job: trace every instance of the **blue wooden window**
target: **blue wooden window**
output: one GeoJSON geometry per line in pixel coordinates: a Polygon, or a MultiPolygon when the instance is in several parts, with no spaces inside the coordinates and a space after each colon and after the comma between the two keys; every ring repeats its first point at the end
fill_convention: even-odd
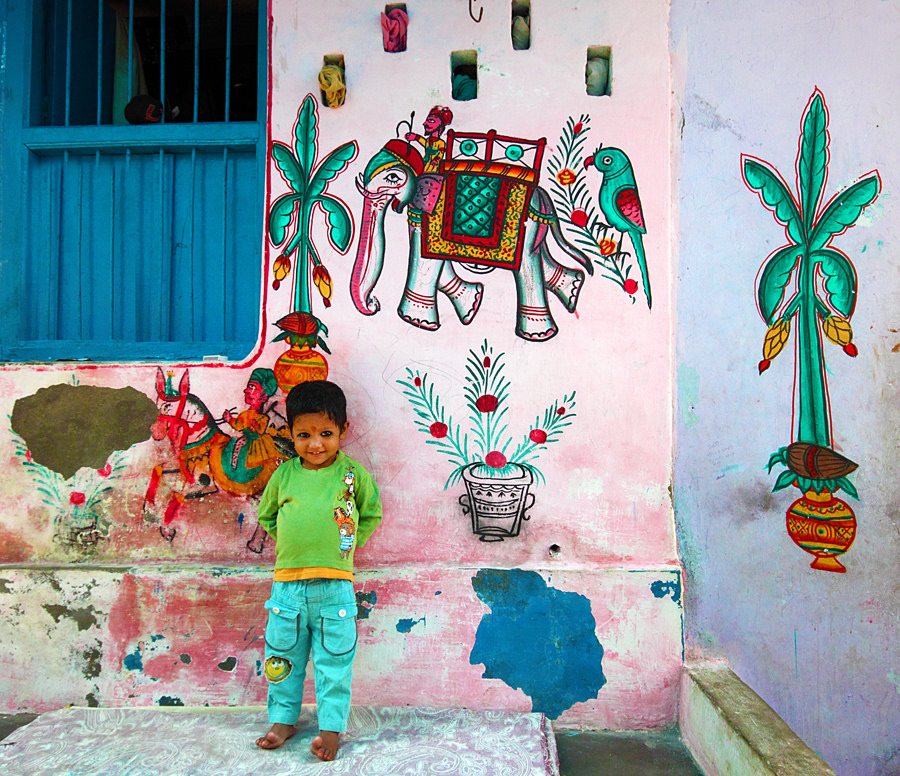
{"type": "Polygon", "coordinates": [[[6,43],[5,62],[0,62],[0,93],[8,97],[0,109],[0,179],[0,360],[183,360],[215,355],[242,359],[256,344],[259,326],[265,156],[267,2],[261,0],[0,0],[0,18],[6,43]],[[158,122],[131,125],[124,116],[145,116],[149,109],[158,122]],[[138,104],[138,113],[124,111],[133,97],[138,104]]]}

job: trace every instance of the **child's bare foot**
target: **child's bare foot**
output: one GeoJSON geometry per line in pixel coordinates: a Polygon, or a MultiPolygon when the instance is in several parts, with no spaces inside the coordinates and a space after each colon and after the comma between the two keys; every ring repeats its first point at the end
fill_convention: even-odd
{"type": "Polygon", "coordinates": [[[297,732],[294,726],[281,723],[273,723],[271,729],[267,732],[265,736],[256,739],[256,745],[261,748],[266,749],[276,749],[280,747],[297,732]]]}
{"type": "Polygon", "coordinates": [[[313,739],[310,748],[313,754],[323,761],[331,761],[335,758],[339,745],[339,733],[331,731],[320,731],[320,734],[313,739]]]}

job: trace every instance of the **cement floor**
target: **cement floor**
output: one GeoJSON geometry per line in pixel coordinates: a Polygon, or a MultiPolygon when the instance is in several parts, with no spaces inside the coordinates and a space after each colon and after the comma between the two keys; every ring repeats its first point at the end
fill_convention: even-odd
{"type": "MultiPolygon", "coordinates": [[[[703,776],[681,741],[676,731],[630,733],[616,733],[605,731],[588,731],[580,732],[558,731],[556,735],[560,767],[560,776],[703,776]]],[[[0,714],[0,742],[16,729],[32,721],[37,716],[32,714],[0,714]]]]}

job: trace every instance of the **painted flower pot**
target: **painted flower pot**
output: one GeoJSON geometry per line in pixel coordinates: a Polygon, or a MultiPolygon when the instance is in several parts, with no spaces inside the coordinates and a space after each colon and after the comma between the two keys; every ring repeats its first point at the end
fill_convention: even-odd
{"type": "Polygon", "coordinates": [[[498,541],[519,535],[522,519],[527,520],[526,511],[534,505],[534,495],[529,493],[529,488],[534,479],[531,470],[517,464],[510,464],[506,467],[512,470],[512,474],[500,477],[488,475],[497,471],[477,462],[466,467],[462,474],[467,493],[459,498],[464,514],[471,514],[472,531],[484,542],[498,541]]]}
{"type": "Polygon", "coordinates": [[[327,379],[328,371],[327,363],[324,357],[312,348],[300,346],[290,348],[278,358],[273,368],[279,388],[286,394],[295,386],[303,382],[327,379]]]}
{"type": "Polygon", "coordinates": [[[847,570],[836,558],[848,550],[854,541],[856,530],[856,519],[853,511],[848,504],[827,491],[819,493],[809,490],[789,507],[786,514],[787,530],[792,540],[801,548],[816,557],[810,566],[815,569],[843,573],[847,570]]]}

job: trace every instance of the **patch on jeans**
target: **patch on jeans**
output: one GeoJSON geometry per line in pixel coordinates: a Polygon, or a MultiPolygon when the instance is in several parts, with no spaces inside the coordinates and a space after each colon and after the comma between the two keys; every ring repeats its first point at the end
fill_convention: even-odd
{"type": "Polygon", "coordinates": [[[291,661],[286,658],[271,656],[265,660],[265,675],[268,681],[274,683],[279,683],[290,675],[293,667],[291,661]]]}

